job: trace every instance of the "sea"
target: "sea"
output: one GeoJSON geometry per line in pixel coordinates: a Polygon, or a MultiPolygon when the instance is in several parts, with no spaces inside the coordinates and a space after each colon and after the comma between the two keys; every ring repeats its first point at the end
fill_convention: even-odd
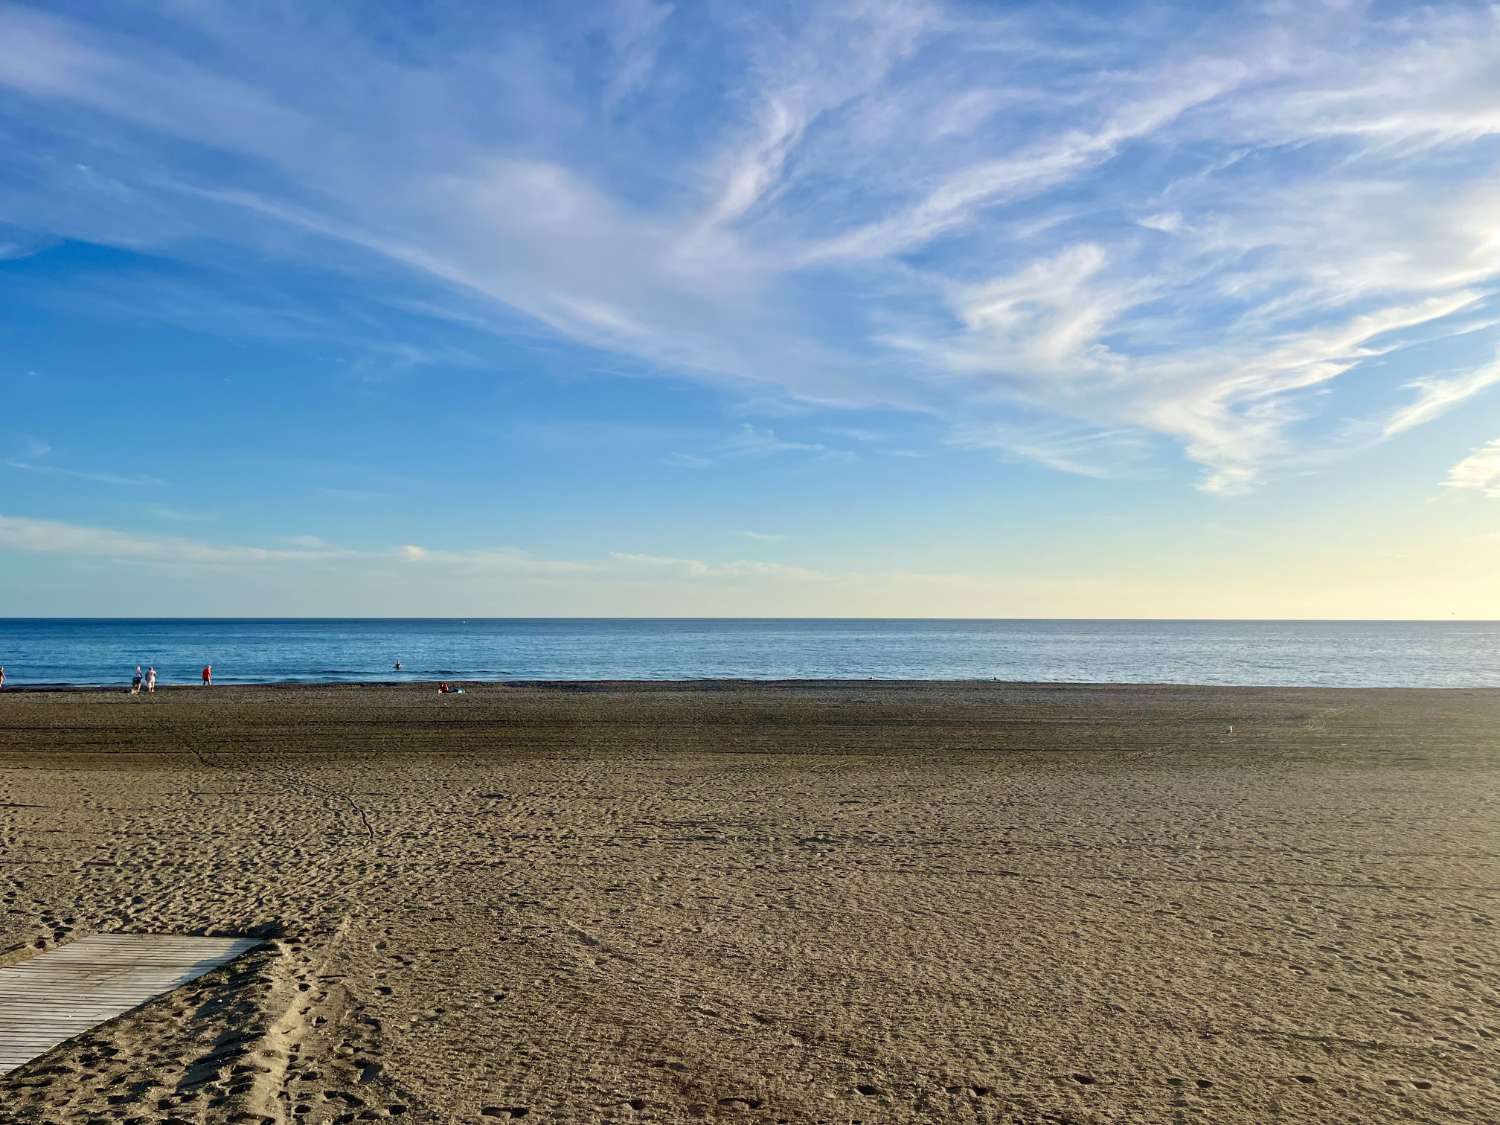
{"type": "Polygon", "coordinates": [[[196,683],[203,665],[212,664],[216,683],[582,680],[792,679],[950,680],[1363,687],[1500,687],[1500,622],[1444,621],[649,619],[0,619],[0,659],[9,685],[108,685],[128,683],[136,665],[157,667],[161,684],[196,683]]]}

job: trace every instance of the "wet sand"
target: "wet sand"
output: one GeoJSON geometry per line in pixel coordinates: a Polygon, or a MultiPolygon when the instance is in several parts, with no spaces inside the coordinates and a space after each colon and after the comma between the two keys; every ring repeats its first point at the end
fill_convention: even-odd
{"type": "Polygon", "coordinates": [[[123,693],[0,693],[0,963],[94,932],[263,933],[265,947],[0,1079],[0,1120],[24,1122],[686,1121],[1255,1122],[1497,1121],[1500,1107],[1500,691],[1349,691],[997,685],[475,685],[451,698],[417,687],[175,689],[138,700],[123,693]]]}

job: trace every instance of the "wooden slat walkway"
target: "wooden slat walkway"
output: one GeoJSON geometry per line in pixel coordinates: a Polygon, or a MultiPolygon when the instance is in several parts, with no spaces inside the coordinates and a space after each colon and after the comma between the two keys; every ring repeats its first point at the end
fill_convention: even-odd
{"type": "Polygon", "coordinates": [[[61,1043],[208,972],[262,943],[258,939],[204,938],[167,935],[105,934],[80,939],[12,966],[0,968],[0,1076],[11,1071],[61,1043]]]}

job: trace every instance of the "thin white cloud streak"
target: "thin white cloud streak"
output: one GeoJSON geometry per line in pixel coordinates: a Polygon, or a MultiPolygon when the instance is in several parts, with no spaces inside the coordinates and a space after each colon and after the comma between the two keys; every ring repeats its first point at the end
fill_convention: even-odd
{"type": "Polygon", "coordinates": [[[390,550],[358,550],[334,544],[314,535],[284,536],[281,546],[222,545],[176,536],[154,535],[24,517],[0,516],[0,550],[106,558],[123,561],[212,566],[299,564],[337,562],[344,564],[422,563],[463,570],[503,572],[510,575],[565,576],[592,573],[596,565],[540,558],[514,548],[460,551],[428,549],[409,544],[390,550]]]}
{"type": "Polygon", "coordinates": [[[950,444],[963,448],[996,450],[1010,457],[1033,462],[1058,472],[1087,477],[1109,479],[1132,475],[1149,451],[1146,442],[1138,432],[1132,430],[1064,429],[1050,428],[1040,425],[981,424],[956,427],[949,439],[950,444]]]}
{"type": "Polygon", "coordinates": [[[689,580],[715,579],[741,579],[750,578],[817,582],[829,580],[830,575],[817,570],[772,562],[746,560],[712,563],[697,559],[624,552],[613,552],[609,557],[617,565],[653,578],[662,573],[689,580]]]}
{"type": "MultiPolygon", "coordinates": [[[[60,145],[114,157],[107,167],[28,163],[35,191],[12,188],[0,203],[39,233],[177,253],[237,242],[257,252],[343,267],[367,260],[453,289],[464,316],[511,325],[518,312],[573,340],[629,354],[672,373],[819,403],[918,410],[953,424],[956,444],[991,445],[1067,472],[1131,472],[1143,449],[1173,444],[1198,466],[1207,491],[1242,492],[1313,445],[1337,444],[1316,394],[1373,359],[1455,330],[1447,318],[1494,302],[1500,275],[1500,164],[1487,140],[1500,132],[1500,13],[1463,3],[1375,18],[1360,4],[1283,23],[1255,7],[1218,13],[1189,38],[1163,39],[1129,21],[1093,21],[1082,38],[1053,12],[974,21],[938,4],[822,4],[780,20],[740,14],[722,53],[701,62],[728,96],[665,148],[640,125],[691,103],[694,56],[672,37],[678,14],[644,2],[603,17],[613,64],[590,103],[545,45],[474,24],[442,48],[396,60],[351,24],[202,3],[190,9],[194,36],[233,45],[211,62],[28,9],[0,5],[0,81],[57,124],[60,145]],[[240,170],[219,180],[174,155],[183,141],[216,149],[240,170]],[[1006,50],[1005,88],[982,56],[1006,50]],[[328,55],[341,58],[340,83],[326,83],[328,55]],[[1071,444],[1123,455],[1069,456],[1071,444]]],[[[731,451],[679,454],[680,463],[707,464],[731,451]]]]}
{"type": "Polygon", "coordinates": [[[724,443],[721,452],[721,456],[762,456],[793,452],[813,453],[826,451],[827,447],[821,443],[813,443],[784,439],[771,430],[757,427],[747,423],[742,425],[738,433],[724,443]]]}
{"type": "Polygon", "coordinates": [[[163,504],[152,504],[144,505],[143,512],[157,519],[173,522],[190,522],[209,518],[207,514],[163,504]]]}
{"type": "Polygon", "coordinates": [[[26,472],[116,486],[157,488],[166,486],[167,482],[158,478],[142,475],[132,475],[76,470],[50,464],[8,459],[5,463],[8,468],[26,472]]]}
{"type": "Polygon", "coordinates": [[[442,551],[406,545],[391,551],[360,551],[331,544],[314,535],[285,537],[286,546],[218,545],[176,536],[150,535],[56,521],[0,515],[0,550],[63,555],[100,557],[123,561],[216,566],[321,563],[331,561],[376,563],[384,561],[418,562],[536,574],[581,574],[595,569],[588,565],[535,558],[519,550],[504,548],[487,551],[442,551]]]}
{"type": "Polygon", "coordinates": [[[648,0],[623,0],[618,6],[619,18],[610,24],[610,40],[615,59],[615,70],[607,82],[603,96],[605,108],[613,109],[648,84],[663,45],[663,25],[673,12],[673,6],[648,0]]]}
{"type": "Polygon", "coordinates": [[[25,552],[103,557],[120,560],[219,565],[224,564],[306,562],[349,558],[355,553],[326,546],[314,549],[300,547],[270,548],[254,546],[219,546],[179,537],[146,535],[55,521],[0,515],[0,549],[25,552]]]}
{"type": "Polygon", "coordinates": [[[669,463],[688,468],[705,468],[719,463],[744,459],[767,458],[785,454],[809,454],[818,455],[825,459],[842,455],[845,451],[833,450],[823,443],[800,441],[782,438],[773,430],[743,422],[738,431],[711,449],[696,453],[678,452],[671,454],[668,459],[669,463]]]}
{"type": "Polygon", "coordinates": [[[471,573],[499,573],[532,577],[561,578],[591,574],[598,570],[598,564],[542,558],[520,549],[509,547],[469,550],[437,549],[406,543],[389,555],[403,562],[455,569],[471,573]]]}
{"type": "Polygon", "coordinates": [[[1490,498],[1500,499],[1500,439],[1496,439],[1467,456],[1452,467],[1444,483],[1448,487],[1461,490],[1477,491],[1490,498]]]}
{"type": "Polygon", "coordinates": [[[863,443],[877,443],[883,440],[884,435],[876,430],[867,428],[843,426],[821,426],[820,432],[836,437],[863,443]]]}
{"type": "Polygon", "coordinates": [[[6,467],[25,472],[116,486],[153,488],[166,486],[166,482],[152,476],[78,470],[56,465],[48,460],[53,451],[51,445],[32,437],[26,437],[23,442],[24,448],[19,455],[8,459],[4,463],[6,467]]]}
{"type": "Polygon", "coordinates": [[[13,261],[28,257],[48,249],[57,244],[57,240],[44,234],[11,229],[0,221],[0,261],[13,261]]]}
{"type": "Polygon", "coordinates": [[[1422,379],[1408,384],[1408,388],[1419,392],[1415,400],[1392,415],[1384,427],[1384,435],[1389,437],[1434,420],[1462,402],[1500,382],[1500,359],[1486,366],[1463,376],[1446,379],[1422,379]]]}
{"type": "Polygon", "coordinates": [[[281,565],[338,562],[343,568],[397,565],[414,568],[422,582],[444,574],[443,580],[490,576],[558,580],[599,578],[662,580],[761,579],[780,581],[821,581],[830,577],[821,571],[776,562],[752,560],[717,562],[640,553],[614,552],[600,560],[581,561],[545,558],[515,547],[457,550],[406,544],[387,550],[361,550],[343,547],[312,535],[283,536],[282,546],[222,545],[176,536],[153,535],[50,520],[0,515],[0,551],[103,558],[124,562],[216,567],[281,565]]]}

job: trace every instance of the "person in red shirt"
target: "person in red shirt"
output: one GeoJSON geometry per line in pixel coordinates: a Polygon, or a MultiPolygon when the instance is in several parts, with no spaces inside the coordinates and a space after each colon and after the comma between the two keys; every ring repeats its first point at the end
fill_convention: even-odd
{"type": "Polygon", "coordinates": [[[212,665],[205,665],[202,671],[202,682],[203,686],[208,687],[212,684],[212,665]]]}

